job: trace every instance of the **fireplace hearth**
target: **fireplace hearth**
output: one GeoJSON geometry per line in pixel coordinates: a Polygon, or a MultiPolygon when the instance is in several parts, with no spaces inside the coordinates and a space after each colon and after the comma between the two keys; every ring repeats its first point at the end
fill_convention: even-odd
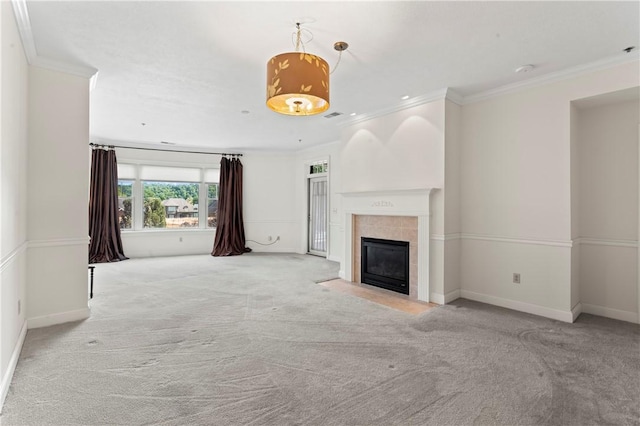
{"type": "Polygon", "coordinates": [[[408,295],[410,287],[409,268],[409,242],[374,238],[361,237],[361,282],[408,295]]]}

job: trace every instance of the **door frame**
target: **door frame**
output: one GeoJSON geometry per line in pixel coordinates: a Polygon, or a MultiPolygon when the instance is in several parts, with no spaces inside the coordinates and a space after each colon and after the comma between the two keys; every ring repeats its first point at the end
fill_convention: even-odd
{"type": "Polygon", "coordinates": [[[304,162],[304,187],[303,185],[305,203],[304,212],[304,253],[324,257],[328,259],[330,256],[330,245],[331,239],[330,224],[331,198],[331,181],[330,177],[331,167],[330,156],[322,156],[304,162]],[[309,235],[310,231],[309,227],[310,219],[310,179],[317,177],[326,177],[327,192],[326,221],[327,219],[326,240],[326,250],[324,255],[311,253],[309,249],[309,235]],[[321,173],[310,173],[311,165],[327,162],[327,172],[321,173]]]}

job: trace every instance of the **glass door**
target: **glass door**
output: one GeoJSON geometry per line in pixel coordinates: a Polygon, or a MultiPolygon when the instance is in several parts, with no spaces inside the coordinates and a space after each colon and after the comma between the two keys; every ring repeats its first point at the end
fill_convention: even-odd
{"type": "Polygon", "coordinates": [[[327,194],[327,180],[326,176],[310,178],[308,188],[309,193],[308,236],[308,252],[315,255],[326,256],[327,248],[327,209],[328,205],[327,194]]]}

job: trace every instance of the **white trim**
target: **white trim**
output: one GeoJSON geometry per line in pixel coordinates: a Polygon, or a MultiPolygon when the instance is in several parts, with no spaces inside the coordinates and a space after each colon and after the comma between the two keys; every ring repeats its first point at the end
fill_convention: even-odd
{"type": "Polygon", "coordinates": [[[28,244],[27,242],[23,242],[23,243],[0,260],[0,272],[4,271],[7,266],[17,257],[24,252],[27,248],[28,244]]]}
{"type": "Polygon", "coordinates": [[[186,229],[178,228],[144,228],[137,230],[121,230],[121,235],[123,238],[136,237],[142,237],[152,235],[174,235],[179,233],[190,234],[197,233],[195,234],[215,233],[216,228],[190,228],[192,229],[184,228],[186,229]]]}
{"type": "Polygon", "coordinates": [[[327,257],[327,260],[339,263],[343,262],[341,256],[336,256],[332,254],[327,257]]]}
{"type": "Polygon", "coordinates": [[[27,319],[28,329],[40,328],[70,322],[83,320],[89,318],[90,314],[90,310],[88,307],[76,310],[51,314],[27,319]]]}
{"type": "Polygon", "coordinates": [[[26,0],[11,0],[18,29],[27,61],[31,65],[43,68],[66,73],[91,79],[97,73],[97,69],[87,66],[66,63],[56,60],[39,56],[35,44],[29,16],[26,0]]]}
{"type": "Polygon", "coordinates": [[[582,312],[585,313],[609,318],[633,323],[638,323],[638,315],[636,312],[624,311],[602,306],[582,303],[582,312]]]}
{"type": "Polygon", "coordinates": [[[448,88],[441,89],[419,96],[412,98],[392,106],[368,113],[361,114],[350,120],[346,120],[336,125],[341,128],[347,127],[427,103],[443,99],[448,100],[462,106],[521,91],[532,88],[577,77],[581,75],[606,69],[616,66],[638,61],[640,57],[638,53],[627,53],[611,57],[546,74],[540,76],[494,88],[464,97],[448,88]]]}
{"type": "Polygon", "coordinates": [[[497,242],[521,244],[527,244],[551,246],[568,247],[574,246],[571,240],[554,240],[532,239],[524,239],[509,237],[489,235],[475,234],[462,233],[460,238],[470,240],[492,241],[497,242]]]}
{"type": "Polygon", "coordinates": [[[358,196],[373,197],[384,196],[413,195],[428,195],[429,191],[439,188],[428,188],[395,189],[372,190],[360,191],[352,191],[338,192],[337,194],[339,195],[356,197],[358,196]]]}
{"type": "Polygon", "coordinates": [[[430,301],[440,305],[444,305],[449,303],[461,297],[461,289],[457,289],[452,291],[445,294],[437,293],[430,293],[430,301]]]}
{"type": "Polygon", "coordinates": [[[445,296],[439,293],[435,293],[431,292],[429,296],[429,301],[436,304],[440,305],[444,305],[445,303],[445,296]]]}
{"type": "Polygon", "coordinates": [[[638,242],[635,240],[609,239],[595,238],[589,238],[581,237],[573,240],[574,244],[587,245],[591,245],[612,246],[619,247],[638,248],[638,242]]]}
{"type": "Polygon", "coordinates": [[[459,233],[452,233],[450,234],[432,234],[430,238],[433,241],[448,241],[457,240],[461,239],[461,234],[459,233]]]}
{"type": "Polygon", "coordinates": [[[572,311],[563,311],[551,308],[503,298],[462,289],[460,292],[462,298],[498,306],[518,311],[541,316],[569,323],[573,323],[573,315],[572,311]]]}
{"type": "Polygon", "coordinates": [[[459,94],[451,89],[447,88],[445,99],[449,100],[454,103],[461,106],[464,104],[464,97],[459,94]]]}
{"type": "Polygon", "coordinates": [[[71,64],[48,58],[38,56],[34,58],[31,64],[33,66],[69,74],[90,79],[99,71],[95,68],[81,65],[71,64]]]}
{"type": "Polygon", "coordinates": [[[99,72],[97,71],[91,76],[89,86],[90,93],[91,92],[96,89],[99,72]]]}
{"type": "MultiPolygon", "coordinates": [[[[248,221],[246,220],[242,223],[247,224],[255,224],[272,223],[293,224],[299,223],[297,221],[293,220],[250,220],[248,221]]],[[[211,228],[209,229],[213,229],[215,228],[211,228]]]]}
{"type": "MultiPolygon", "coordinates": [[[[417,299],[422,301],[429,302],[430,290],[430,273],[431,269],[430,258],[430,242],[429,238],[430,234],[430,218],[428,213],[429,208],[427,205],[427,210],[422,214],[418,216],[418,254],[417,291],[417,299]]],[[[429,199],[430,190],[427,193],[427,199],[429,199]]]]}
{"type": "Polygon", "coordinates": [[[11,0],[17,25],[21,39],[26,58],[29,64],[32,64],[37,56],[37,52],[30,23],[26,1],[27,0],[11,0]]]}
{"type": "Polygon", "coordinates": [[[450,292],[449,292],[444,295],[444,304],[447,304],[461,297],[461,289],[457,289],[450,292]]]}
{"type": "Polygon", "coordinates": [[[572,313],[573,322],[575,322],[575,321],[583,311],[581,303],[577,303],[576,306],[573,307],[571,311],[572,313]]]}
{"type": "Polygon", "coordinates": [[[636,61],[640,58],[637,53],[633,54],[625,53],[593,62],[546,74],[526,80],[509,84],[472,95],[463,98],[464,105],[483,101],[500,96],[521,91],[543,85],[565,80],[589,73],[636,61]]]}
{"type": "Polygon", "coordinates": [[[350,120],[337,124],[338,127],[345,127],[364,122],[387,115],[431,102],[445,99],[447,96],[448,89],[444,88],[419,96],[414,97],[400,103],[368,113],[361,114],[350,120]]]}
{"type": "Polygon", "coordinates": [[[31,248],[57,247],[63,246],[84,245],[89,245],[89,236],[84,238],[78,238],[58,239],[40,240],[28,241],[28,247],[31,248]]]}
{"type": "Polygon", "coordinates": [[[25,339],[27,332],[27,322],[24,321],[17,341],[15,345],[5,373],[0,384],[0,413],[1,415],[4,402],[9,390],[10,386],[19,358],[25,339]]]}

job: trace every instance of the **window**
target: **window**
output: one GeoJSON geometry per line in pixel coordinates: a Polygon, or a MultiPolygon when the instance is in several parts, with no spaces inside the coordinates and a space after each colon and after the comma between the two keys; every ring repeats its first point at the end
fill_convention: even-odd
{"type": "Polygon", "coordinates": [[[329,161],[325,160],[324,161],[320,161],[312,164],[310,166],[309,174],[313,174],[324,173],[328,172],[328,162],[329,161]]]}
{"type": "Polygon", "coordinates": [[[217,182],[212,184],[207,184],[207,228],[215,228],[217,225],[217,219],[218,197],[218,190],[219,188],[217,182]]]}
{"type": "Polygon", "coordinates": [[[186,228],[199,226],[198,202],[199,186],[197,183],[152,181],[143,181],[143,213],[144,211],[143,224],[143,228],[186,228]]]}
{"type": "Polygon", "coordinates": [[[118,167],[118,191],[120,212],[119,217],[121,230],[138,231],[145,229],[163,230],[178,229],[208,229],[216,227],[219,170],[202,168],[120,163],[118,167]],[[206,201],[205,208],[199,208],[201,199],[206,201]]]}
{"type": "Polygon", "coordinates": [[[132,229],[132,206],[133,200],[132,191],[133,181],[127,180],[118,180],[118,212],[119,224],[121,229],[132,229]]]}

